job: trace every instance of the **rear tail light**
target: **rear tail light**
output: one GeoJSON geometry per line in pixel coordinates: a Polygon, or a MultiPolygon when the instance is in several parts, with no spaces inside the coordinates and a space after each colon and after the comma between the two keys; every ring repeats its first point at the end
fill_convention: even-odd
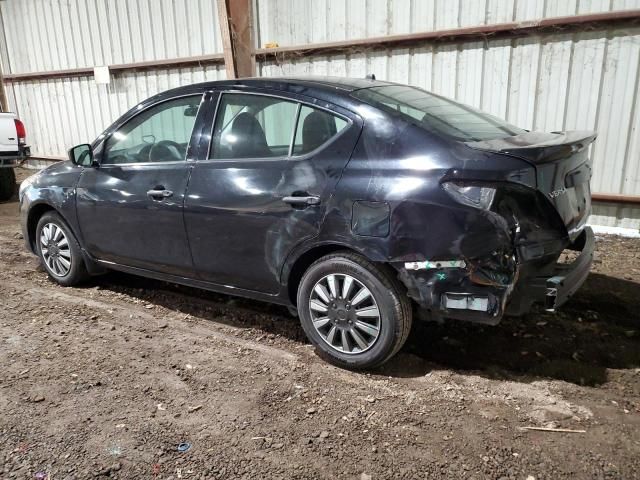
{"type": "Polygon", "coordinates": [[[484,187],[471,185],[458,184],[451,182],[442,183],[443,188],[458,202],[465,205],[485,210],[489,210],[495,197],[496,189],[488,187],[484,187]]]}
{"type": "Polygon", "coordinates": [[[26,130],[23,123],[20,120],[16,119],[14,121],[18,139],[18,143],[21,144],[25,144],[26,142],[26,130]]]}

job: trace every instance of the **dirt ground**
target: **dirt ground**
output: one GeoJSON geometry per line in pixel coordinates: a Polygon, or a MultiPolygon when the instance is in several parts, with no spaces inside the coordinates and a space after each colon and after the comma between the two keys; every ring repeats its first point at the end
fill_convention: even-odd
{"type": "Polygon", "coordinates": [[[0,207],[0,478],[89,478],[94,477],[172,479],[231,478],[464,479],[640,479],[640,240],[599,237],[596,264],[586,284],[558,315],[535,312],[521,319],[507,318],[497,328],[458,323],[417,323],[404,350],[384,368],[367,373],[354,373],[331,367],[315,356],[296,319],[283,308],[116,273],[96,278],[83,288],[61,288],[50,281],[33,256],[23,249],[15,200],[0,207]],[[561,433],[524,430],[529,425],[585,430],[581,433],[561,433]],[[185,452],[177,448],[182,442],[191,444],[185,452]]]}

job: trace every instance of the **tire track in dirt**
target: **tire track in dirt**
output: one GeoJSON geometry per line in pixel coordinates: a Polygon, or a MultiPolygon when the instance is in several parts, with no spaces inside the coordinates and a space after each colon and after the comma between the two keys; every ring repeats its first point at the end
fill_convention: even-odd
{"type": "MultiPolygon", "coordinates": [[[[43,296],[71,304],[82,305],[107,312],[113,315],[118,320],[114,321],[109,317],[103,317],[100,321],[112,324],[116,324],[120,326],[133,327],[140,326],[140,320],[147,320],[156,329],[162,328],[168,321],[172,322],[172,329],[189,336],[206,337],[232,344],[244,349],[253,350],[271,358],[291,362],[299,360],[299,356],[281,349],[261,344],[250,340],[246,340],[217,331],[214,323],[210,322],[204,328],[200,322],[185,323],[184,319],[173,313],[167,315],[163,314],[161,318],[146,311],[144,307],[128,304],[124,306],[113,303],[109,303],[79,294],[55,291],[60,288],[53,286],[51,290],[39,287],[29,287],[21,291],[28,295],[43,296]]],[[[9,282],[0,281],[0,289],[6,290],[12,286],[9,282]]],[[[147,323],[144,327],[150,327],[147,323]]]]}

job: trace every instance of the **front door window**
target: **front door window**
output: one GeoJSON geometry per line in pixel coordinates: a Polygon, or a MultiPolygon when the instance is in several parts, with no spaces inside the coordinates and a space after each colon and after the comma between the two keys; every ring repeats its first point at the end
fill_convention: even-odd
{"type": "Polygon", "coordinates": [[[102,164],[157,163],[163,162],[184,161],[202,96],[196,95],[173,99],[154,106],[142,112],[123,125],[108,139],[103,156],[102,164]]]}

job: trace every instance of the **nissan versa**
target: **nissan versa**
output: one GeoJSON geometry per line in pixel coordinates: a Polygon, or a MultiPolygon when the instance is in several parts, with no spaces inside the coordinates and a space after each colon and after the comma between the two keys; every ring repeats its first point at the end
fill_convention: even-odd
{"type": "Polygon", "coordinates": [[[413,87],[367,79],[312,78],[250,79],[206,83],[169,90],[142,102],[120,118],[92,143],[71,148],[69,161],[58,163],[25,180],[20,189],[21,222],[28,249],[40,256],[50,278],[67,287],[111,269],[281,304],[296,310],[308,338],[324,358],[345,368],[368,368],[385,362],[401,348],[409,333],[414,312],[422,310],[425,317],[459,319],[494,325],[506,314],[520,315],[537,302],[552,312],[582,285],[592,262],[595,235],[585,224],[590,211],[591,163],[587,154],[594,132],[528,132],[472,108],[413,87]],[[572,264],[556,263],[564,248],[580,252],[572,264]]]}

